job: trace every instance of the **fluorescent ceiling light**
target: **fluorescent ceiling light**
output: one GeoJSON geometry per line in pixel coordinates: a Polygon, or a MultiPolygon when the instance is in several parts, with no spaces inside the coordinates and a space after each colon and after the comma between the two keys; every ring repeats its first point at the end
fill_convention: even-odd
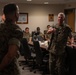
{"type": "Polygon", "coordinates": [[[29,1],[33,1],[31,0],[26,0],[29,1]]]}
{"type": "Polygon", "coordinates": [[[44,4],[50,4],[48,2],[44,2],[44,4]]]}

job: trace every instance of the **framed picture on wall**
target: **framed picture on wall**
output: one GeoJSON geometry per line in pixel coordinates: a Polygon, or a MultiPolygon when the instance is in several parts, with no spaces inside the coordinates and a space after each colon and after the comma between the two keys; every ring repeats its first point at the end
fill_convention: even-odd
{"type": "Polygon", "coordinates": [[[17,24],[28,24],[28,13],[20,13],[19,16],[19,20],[18,18],[17,24]]]}
{"type": "Polygon", "coordinates": [[[49,17],[49,22],[52,21],[54,21],[54,14],[49,14],[48,19],[49,17]]]}

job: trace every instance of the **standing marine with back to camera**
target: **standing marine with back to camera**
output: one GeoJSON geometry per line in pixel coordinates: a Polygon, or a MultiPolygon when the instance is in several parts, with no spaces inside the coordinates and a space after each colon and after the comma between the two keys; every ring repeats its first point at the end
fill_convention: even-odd
{"type": "Polygon", "coordinates": [[[18,70],[17,56],[18,53],[17,53],[20,47],[20,40],[22,39],[23,35],[21,28],[17,25],[16,24],[17,21],[19,16],[19,10],[18,5],[17,5],[13,3],[12,4],[8,4],[4,6],[3,11],[4,16],[5,14],[5,19],[4,23],[0,24],[0,75],[20,75],[19,68],[18,70]]]}

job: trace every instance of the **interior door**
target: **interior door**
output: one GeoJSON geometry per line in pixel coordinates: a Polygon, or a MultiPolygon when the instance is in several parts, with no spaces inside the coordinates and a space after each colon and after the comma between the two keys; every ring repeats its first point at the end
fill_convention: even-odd
{"type": "Polygon", "coordinates": [[[66,22],[69,26],[70,24],[70,28],[71,27],[73,32],[75,32],[75,9],[66,9],[65,12],[66,18],[66,22]]]}

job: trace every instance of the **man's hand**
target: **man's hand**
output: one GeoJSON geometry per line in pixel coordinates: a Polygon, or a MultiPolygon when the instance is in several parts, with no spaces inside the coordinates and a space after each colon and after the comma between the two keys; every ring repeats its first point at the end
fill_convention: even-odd
{"type": "Polygon", "coordinates": [[[47,32],[48,34],[51,33],[55,32],[57,30],[54,28],[50,27],[48,31],[47,32]]]}

